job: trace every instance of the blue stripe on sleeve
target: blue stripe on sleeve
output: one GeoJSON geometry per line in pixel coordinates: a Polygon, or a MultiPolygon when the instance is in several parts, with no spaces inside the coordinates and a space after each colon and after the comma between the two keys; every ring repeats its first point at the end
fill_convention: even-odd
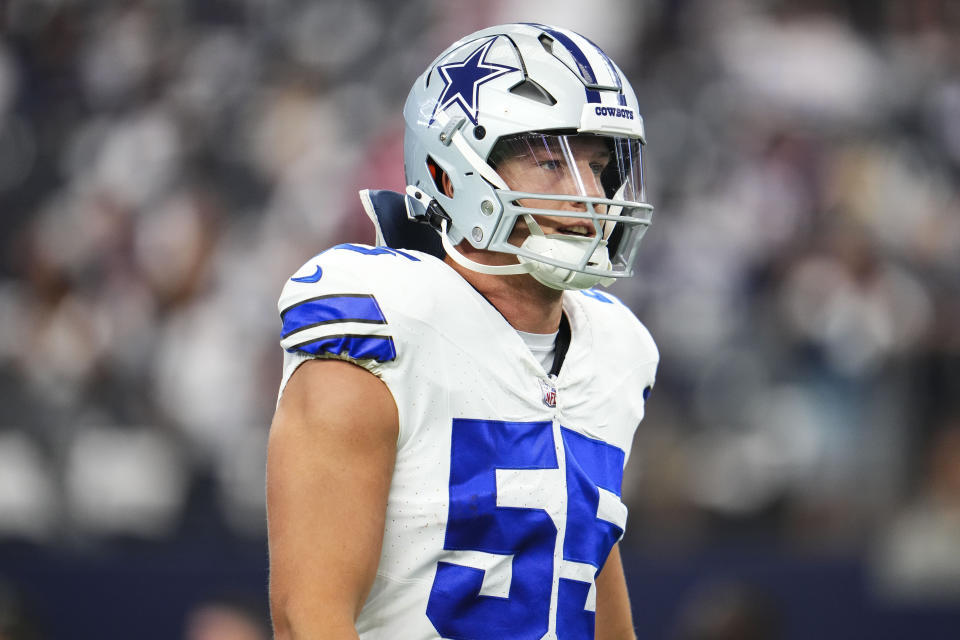
{"type": "Polygon", "coordinates": [[[386,324],[386,320],[375,298],[368,294],[336,294],[309,299],[285,309],[281,314],[283,325],[281,335],[282,339],[301,330],[325,324],[341,322],[354,322],[380,324],[386,324]]]}
{"type": "Polygon", "coordinates": [[[355,360],[373,359],[379,362],[387,362],[396,359],[397,354],[393,340],[388,336],[348,335],[329,336],[290,347],[286,351],[293,352],[299,351],[313,355],[324,353],[336,356],[347,356],[355,360]]]}

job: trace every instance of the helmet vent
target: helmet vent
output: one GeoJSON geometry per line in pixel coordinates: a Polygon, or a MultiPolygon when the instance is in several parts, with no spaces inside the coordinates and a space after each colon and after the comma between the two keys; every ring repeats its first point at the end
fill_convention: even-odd
{"type": "Polygon", "coordinates": [[[516,95],[527,98],[546,105],[551,106],[555,105],[557,101],[553,96],[537,83],[529,79],[525,79],[510,89],[510,92],[516,95]]]}
{"type": "Polygon", "coordinates": [[[546,52],[553,55],[553,47],[554,39],[546,33],[542,33],[538,39],[546,52]]]}

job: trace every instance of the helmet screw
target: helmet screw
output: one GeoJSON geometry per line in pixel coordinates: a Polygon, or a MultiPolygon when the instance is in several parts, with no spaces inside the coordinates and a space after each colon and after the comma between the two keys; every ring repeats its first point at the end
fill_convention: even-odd
{"type": "Polygon", "coordinates": [[[485,126],[479,125],[474,128],[473,133],[475,138],[479,140],[484,138],[486,134],[485,126]]]}
{"type": "Polygon", "coordinates": [[[471,234],[474,241],[478,242],[482,241],[483,237],[483,230],[479,226],[475,226],[472,230],[471,234]]]}
{"type": "Polygon", "coordinates": [[[492,214],[494,210],[494,206],[492,201],[486,199],[481,202],[480,208],[482,213],[488,216],[492,214]]]}

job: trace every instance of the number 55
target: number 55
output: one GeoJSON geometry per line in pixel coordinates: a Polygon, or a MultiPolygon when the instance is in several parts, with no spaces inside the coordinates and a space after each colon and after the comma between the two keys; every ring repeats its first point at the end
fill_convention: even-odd
{"type": "Polygon", "coordinates": [[[486,564],[484,569],[448,561],[439,561],[426,613],[441,636],[463,640],[496,638],[539,639],[554,627],[560,640],[593,638],[594,614],[587,602],[594,578],[625,527],[626,509],[619,501],[625,452],[613,446],[561,427],[562,458],[558,460],[552,422],[513,422],[455,419],[452,426],[450,500],[444,549],[452,552],[451,559],[474,558],[473,564],[486,564]],[[507,576],[508,590],[489,587],[498,572],[507,576]],[[558,616],[551,626],[551,600],[556,591],[558,616]],[[562,534],[562,559],[557,562],[555,551],[562,534]]]}

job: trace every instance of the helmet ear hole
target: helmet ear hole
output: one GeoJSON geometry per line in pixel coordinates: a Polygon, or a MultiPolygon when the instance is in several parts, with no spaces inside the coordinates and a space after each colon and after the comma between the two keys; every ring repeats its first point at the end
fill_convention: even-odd
{"type": "Polygon", "coordinates": [[[448,197],[452,198],[454,193],[454,188],[450,178],[446,171],[439,167],[432,157],[428,156],[427,160],[427,164],[431,177],[438,192],[448,197]]]}

